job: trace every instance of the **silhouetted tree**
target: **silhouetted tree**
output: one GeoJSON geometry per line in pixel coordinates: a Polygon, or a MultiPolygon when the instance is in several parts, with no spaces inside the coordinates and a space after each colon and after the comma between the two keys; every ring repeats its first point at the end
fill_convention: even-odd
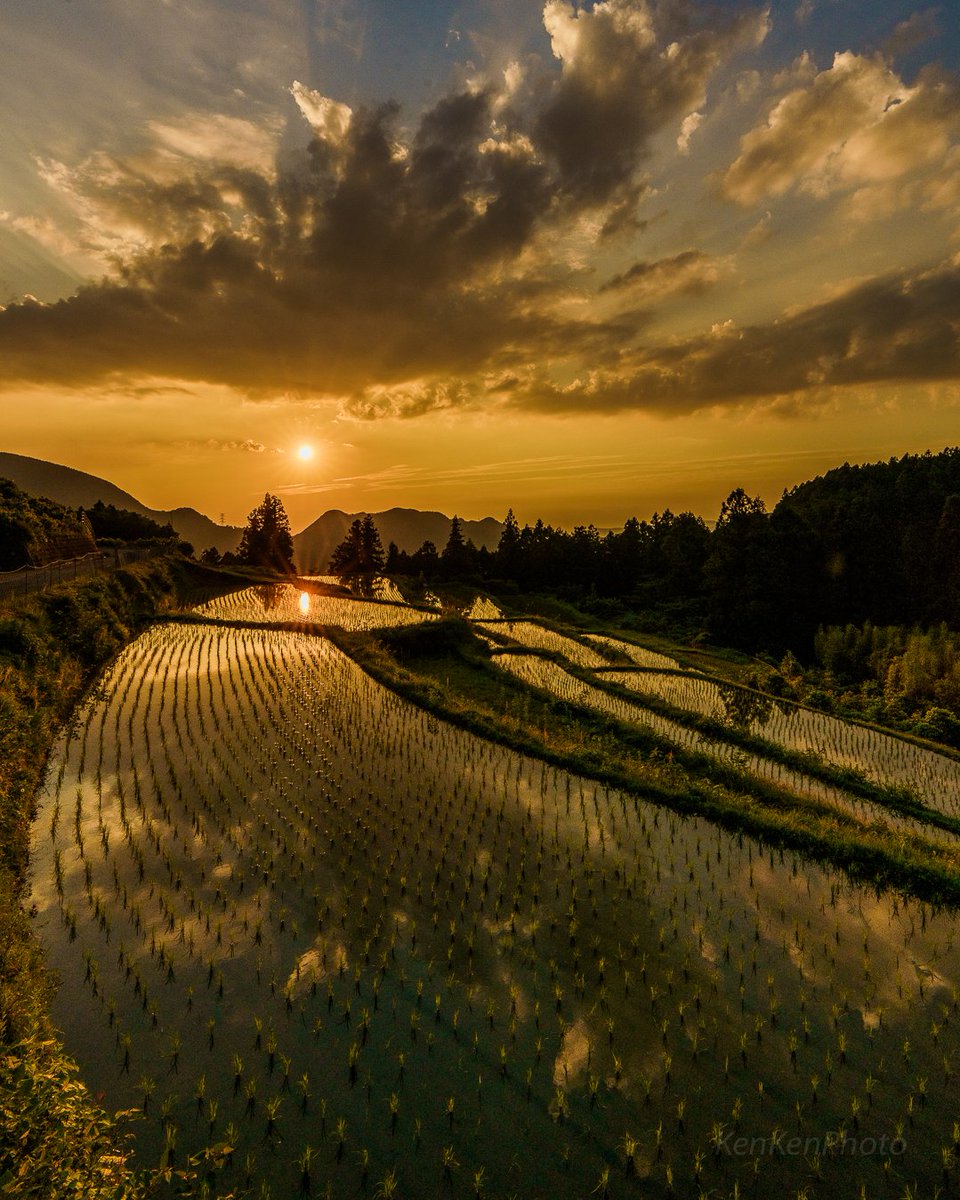
{"type": "Polygon", "coordinates": [[[335,549],[329,564],[332,573],[346,579],[369,578],[384,573],[385,559],[381,539],[372,516],[368,514],[361,518],[356,518],[352,523],[345,538],[335,549]]]}
{"type": "Polygon", "coordinates": [[[106,505],[99,499],[93,506],[85,511],[97,538],[112,538],[128,541],[147,539],[172,539],[177,535],[171,523],[161,524],[146,516],[129,510],[120,509],[113,505],[106,505]]]}
{"type": "Polygon", "coordinates": [[[506,515],[495,555],[495,571],[504,579],[516,580],[520,569],[521,549],[520,543],[521,539],[519,526],[511,507],[506,515]]]}
{"type": "Polygon", "coordinates": [[[711,551],[704,568],[708,591],[708,619],[711,634],[721,642],[743,648],[762,647],[767,636],[769,619],[765,582],[770,560],[768,519],[762,498],[749,496],[742,488],[737,488],[724,500],[711,541],[711,551]]]}
{"type": "Polygon", "coordinates": [[[469,570],[471,557],[465,541],[459,516],[454,515],[451,521],[450,532],[447,543],[441,555],[441,570],[446,577],[453,578],[464,575],[469,570]]]}
{"type": "Polygon", "coordinates": [[[271,569],[293,574],[293,539],[287,515],[279,498],[267,493],[262,503],[250,513],[237,554],[238,561],[243,564],[271,569]]]}
{"type": "Polygon", "coordinates": [[[426,579],[436,578],[440,572],[440,558],[435,544],[427,539],[411,557],[410,561],[412,571],[426,579]]]}
{"type": "Polygon", "coordinates": [[[405,573],[404,567],[409,565],[409,556],[401,552],[395,541],[390,541],[386,555],[385,568],[385,573],[389,575],[405,573]]]}
{"type": "Polygon", "coordinates": [[[960,628],[960,495],[953,493],[945,499],[937,526],[932,549],[931,566],[936,586],[935,592],[939,603],[934,603],[934,614],[945,620],[955,629],[960,628]]]}

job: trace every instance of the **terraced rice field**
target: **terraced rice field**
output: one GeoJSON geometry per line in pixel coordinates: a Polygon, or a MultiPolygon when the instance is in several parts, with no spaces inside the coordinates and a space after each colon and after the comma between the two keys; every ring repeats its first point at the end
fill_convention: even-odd
{"type": "MultiPolygon", "coordinates": [[[[138,1161],[179,1167],[211,1145],[232,1148],[210,1188],[258,1197],[490,1197],[871,1197],[929,1196],[954,1177],[956,1071],[960,1062],[960,939],[956,914],[851,884],[842,874],[525,757],[444,724],[378,685],[326,639],[296,631],[169,623],[139,638],[118,658],[53,752],[35,830],[32,883],[38,930],[63,979],[54,1014],[89,1086],[112,1108],[134,1108],[138,1161]]],[[[222,621],[261,602],[247,595],[209,610],[222,621]]]]}
{"type": "Polygon", "coordinates": [[[585,639],[606,649],[620,653],[636,665],[644,668],[661,669],[679,669],[679,663],[675,659],[630,642],[606,636],[587,634],[585,639]]]}
{"type": "Polygon", "coordinates": [[[882,786],[907,788],[932,807],[951,816],[960,816],[960,761],[874,729],[838,719],[827,714],[692,675],[606,671],[597,676],[647,696],[659,698],[680,709],[706,716],[716,721],[744,728],[754,735],[794,751],[814,755],[822,761],[838,767],[852,767],[882,786]]]}
{"type": "Polygon", "coordinates": [[[610,665],[602,655],[575,639],[559,634],[532,621],[497,622],[482,620],[476,622],[477,626],[492,634],[507,638],[521,645],[562,655],[576,665],[589,668],[597,668],[610,665]]]}
{"type": "Polygon", "coordinates": [[[367,630],[416,623],[436,619],[436,614],[408,606],[309,593],[287,584],[256,586],[212,600],[193,609],[195,615],[225,621],[271,624],[295,621],[335,625],[352,630],[367,630]]]}
{"type": "MultiPolygon", "coordinates": [[[[864,821],[881,822],[889,828],[917,833],[931,832],[923,822],[862,798],[842,788],[768,757],[745,750],[738,745],[705,735],[695,728],[663,716],[643,706],[594,687],[571,675],[559,664],[541,657],[505,654],[495,659],[498,665],[531,685],[547,691],[564,701],[582,705],[626,723],[644,727],[677,749],[701,753],[743,774],[786,789],[799,796],[830,806],[864,821]]],[[[956,835],[937,829],[934,836],[955,843],[956,835]]]]}

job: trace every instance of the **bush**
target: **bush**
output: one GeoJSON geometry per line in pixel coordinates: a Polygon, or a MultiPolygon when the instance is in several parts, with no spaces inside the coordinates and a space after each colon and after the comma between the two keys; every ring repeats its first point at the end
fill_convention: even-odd
{"type": "Polygon", "coordinates": [[[941,707],[929,707],[921,719],[912,725],[912,730],[916,735],[960,749],[960,720],[953,712],[941,707]]]}
{"type": "Polygon", "coordinates": [[[818,688],[813,688],[804,698],[804,702],[810,707],[826,712],[832,712],[834,705],[833,699],[830,694],[818,688]]]}

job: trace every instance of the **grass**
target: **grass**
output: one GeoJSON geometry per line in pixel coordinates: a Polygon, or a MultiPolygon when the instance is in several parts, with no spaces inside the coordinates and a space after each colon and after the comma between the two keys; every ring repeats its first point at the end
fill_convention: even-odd
{"type": "Polygon", "coordinates": [[[933,903],[960,904],[960,853],[947,845],[865,824],[811,801],[804,801],[770,785],[745,781],[734,771],[698,755],[665,750],[652,735],[503,676],[491,664],[465,622],[450,620],[378,635],[328,630],[327,634],[377,680],[439,717],[511,748],[628,791],[681,812],[704,815],[728,830],[746,833],[780,847],[788,847],[841,867],[855,878],[884,886],[893,885],[933,903]]]}
{"type": "Polygon", "coordinates": [[[108,576],[65,585],[6,605],[0,611],[0,1115],[0,1186],[6,1196],[139,1196],[142,1184],[126,1168],[121,1139],[113,1122],[93,1103],[55,1037],[48,1018],[52,984],[23,906],[34,798],[45,771],[48,752],[60,727],[69,719],[80,697],[114,654],[162,611],[205,593],[235,586],[235,579],[175,558],[130,566],[108,576]]]}
{"type": "MultiPolygon", "coordinates": [[[[960,820],[931,808],[907,790],[883,787],[871,781],[855,770],[831,765],[814,755],[792,751],[776,743],[754,735],[735,725],[724,724],[674,705],[647,692],[642,695],[611,680],[597,678],[594,672],[572,665],[567,667],[570,674],[591,686],[634,703],[639,701],[652,711],[697,730],[707,736],[728,742],[829,784],[837,786],[857,796],[950,832],[960,833],[960,820]]],[[[740,688],[758,697],[764,695],[751,689],[740,688]]],[[[940,749],[927,743],[925,749],[940,749]]]]}

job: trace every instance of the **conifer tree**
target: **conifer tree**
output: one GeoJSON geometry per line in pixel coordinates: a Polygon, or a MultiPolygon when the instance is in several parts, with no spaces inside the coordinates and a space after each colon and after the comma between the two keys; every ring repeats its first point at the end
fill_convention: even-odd
{"type": "Polygon", "coordinates": [[[262,503],[251,512],[244,530],[236,559],[243,564],[271,569],[290,574],[294,573],[293,554],[293,538],[286,512],[279,498],[267,493],[262,503]]]}

